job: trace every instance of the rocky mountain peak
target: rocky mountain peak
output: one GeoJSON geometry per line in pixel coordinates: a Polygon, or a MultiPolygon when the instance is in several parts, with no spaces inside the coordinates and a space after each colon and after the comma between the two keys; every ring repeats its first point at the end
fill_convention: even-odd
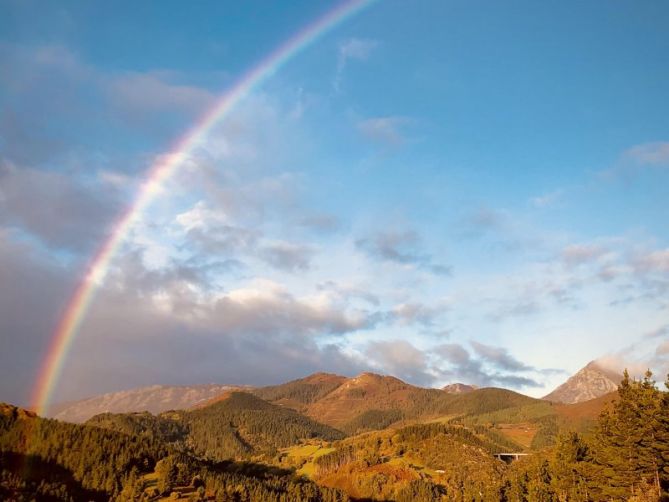
{"type": "Polygon", "coordinates": [[[564,383],[559,386],[553,391],[544,397],[545,400],[570,404],[582,402],[597,398],[616,390],[621,377],[615,372],[603,366],[596,361],[592,361],[572,376],[564,383]]]}
{"type": "Polygon", "coordinates": [[[474,391],[479,388],[474,385],[470,385],[458,382],[455,383],[452,383],[447,385],[442,388],[443,391],[450,394],[462,394],[474,391]]]}

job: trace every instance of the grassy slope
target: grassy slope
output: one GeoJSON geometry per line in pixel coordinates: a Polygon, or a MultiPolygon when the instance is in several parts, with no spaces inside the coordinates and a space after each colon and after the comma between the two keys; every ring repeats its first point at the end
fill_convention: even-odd
{"type": "Polygon", "coordinates": [[[378,431],[348,438],[333,445],[338,453],[352,449],[353,454],[340,465],[327,467],[328,456],[336,453],[321,454],[321,460],[309,459],[314,465],[312,476],[322,485],[344,490],[352,497],[392,500],[414,480],[428,480],[450,488],[454,492],[467,485],[473,494],[496,488],[505,466],[494,459],[488,449],[500,449],[488,437],[480,435],[469,429],[434,423],[413,425],[395,430],[378,431]]]}

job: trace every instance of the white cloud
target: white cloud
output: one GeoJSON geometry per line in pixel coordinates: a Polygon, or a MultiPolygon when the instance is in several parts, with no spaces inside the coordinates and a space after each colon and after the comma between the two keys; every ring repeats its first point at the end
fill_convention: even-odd
{"type": "Polygon", "coordinates": [[[179,214],[175,217],[175,221],[186,231],[197,229],[206,229],[213,225],[224,225],[229,223],[229,219],[225,213],[221,210],[211,208],[204,200],[200,200],[196,204],[186,211],[179,214]]]}
{"type": "Polygon", "coordinates": [[[376,117],[370,118],[360,121],[357,125],[358,130],[367,138],[380,143],[391,146],[399,146],[405,142],[405,138],[401,130],[403,126],[407,125],[411,122],[409,118],[396,116],[386,116],[382,117],[376,117]]]}
{"type": "Polygon", "coordinates": [[[624,152],[623,157],[634,163],[638,166],[659,167],[669,167],[669,142],[653,142],[634,146],[624,152]]]}
{"type": "Polygon", "coordinates": [[[577,266],[595,260],[607,252],[608,251],[599,245],[587,244],[574,244],[566,247],[562,250],[561,255],[562,260],[569,266],[577,266]]]}
{"type": "Polygon", "coordinates": [[[654,273],[665,274],[669,273],[669,249],[662,249],[649,252],[636,257],[633,261],[633,264],[636,270],[645,273],[654,273]]]}
{"type": "Polygon", "coordinates": [[[629,148],[621,154],[617,163],[613,166],[600,172],[601,176],[606,179],[613,179],[623,176],[628,178],[647,170],[654,169],[658,170],[669,168],[669,142],[663,141],[659,141],[635,145],[629,148]]]}
{"type": "Polygon", "coordinates": [[[195,86],[171,83],[167,80],[170,75],[163,72],[149,72],[147,73],[130,73],[122,74],[110,79],[106,83],[107,92],[113,103],[121,107],[127,113],[134,115],[152,112],[176,109],[190,113],[197,113],[211,106],[216,97],[208,90],[195,86]]]}
{"type": "Polygon", "coordinates": [[[338,50],[338,54],[336,74],[333,82],[333,86],[337,92],[340,90],[344,71],[350,60],[364,61],[368,59],[372,52],[378,45],[378,41],[368,39],[350,38],[339,45],[338,50]]]}
{"type": "Polygon", "coordinates": [[[546,208],[554,205],[560,200],[563,195],[563,190],[556,190],[551,192],[538,196],[531,198],[530,201],[533,206],[539,208],[546,208]]]}

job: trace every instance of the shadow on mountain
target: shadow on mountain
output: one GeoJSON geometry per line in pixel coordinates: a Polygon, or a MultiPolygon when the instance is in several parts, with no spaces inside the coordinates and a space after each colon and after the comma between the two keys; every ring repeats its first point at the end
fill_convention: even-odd
{"type": "Polygon", "coordinates": [[[103,492],[86,489],[74,478],[72,472],[53,462],[46,461],[36,456],[4,451],[0,453],[0,477],[3,481],[0,491],[0,499],[7,500],[35,500],[35,494],[40,501],[82,500],[93,501],[105,501],[109,499],[109,495],[103,492]]]}

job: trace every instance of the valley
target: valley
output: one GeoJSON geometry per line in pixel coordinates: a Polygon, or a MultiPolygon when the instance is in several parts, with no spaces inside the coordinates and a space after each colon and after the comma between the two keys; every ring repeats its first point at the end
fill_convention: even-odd
{"type": "Polygon", "coordinates": [[[568,404],[536,399],[504,389],[484,388],[457,392],[416,387],[389,376],[365,373],[353,378],[318,373],[277,386],[228,390],[188,408],[158,412],[100,413],[79,424],[44,418],[12,405],[2,405],[0,436],[1,468],[0,495],[11,500],[24,500],[32,492],[54,501],[85,497],[91,500],[166,500],[170,499],[255,501],[290,500],[328,501],[363,500],[392,501],[601,500],[592,494],[620,494],[633,482],[639,494],[663,489],[669,481],[669,468],[666,463],[657,464],[657,484],[653,484],[649,459],[662,460],[669,436],[669,398],[648,380],[623,379],[619,390],[586,401],[568,404]],[[626,413],[633,408],[650,419],[659,443],[639,451],[634,470],[609,488],[604,468],[617,462],[611,455],[617,444],[611,425],[629,423],[626,413]],[[495,455],[512,452],[521,459],[507,463],[495,455]],[[580,475],[564,477],[565,464],[580,475]]]}

